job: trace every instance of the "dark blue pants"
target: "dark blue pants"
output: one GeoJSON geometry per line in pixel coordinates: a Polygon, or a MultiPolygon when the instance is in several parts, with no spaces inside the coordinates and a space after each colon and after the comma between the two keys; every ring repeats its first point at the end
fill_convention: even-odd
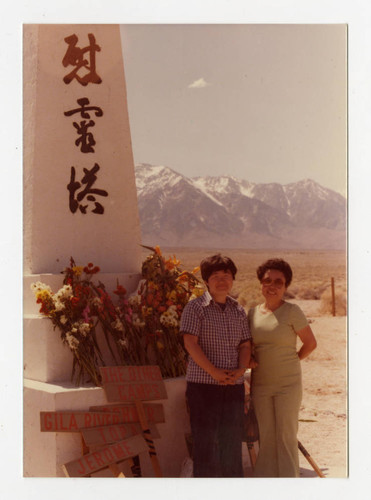
{"type": "Polygon", "coordinates": [[[242,458],[242,450],[244,403],[244,385],[240,384],[223,386],[219,385],[194,383],[188,382],[186,392],[190,413],[190,419],[193,442],[193,449],[194,477],[243,477],[242,458]]]}

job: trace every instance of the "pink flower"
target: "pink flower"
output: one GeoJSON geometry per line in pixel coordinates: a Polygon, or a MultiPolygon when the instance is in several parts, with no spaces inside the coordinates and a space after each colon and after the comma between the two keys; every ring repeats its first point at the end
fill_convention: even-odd
{"type": "Polygon", "coordinates": [[[85,323],[89,323],[90,321],[89,315],[90,311],[90,309],[89,305],[87,305],[82,312],[82,315],[85,321],[85,323]]]}

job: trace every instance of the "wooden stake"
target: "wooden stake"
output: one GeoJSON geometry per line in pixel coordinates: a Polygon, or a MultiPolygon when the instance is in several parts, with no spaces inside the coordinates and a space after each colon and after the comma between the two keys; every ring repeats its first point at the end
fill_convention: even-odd
{"type": "Polygon", "coordinates": [[[254,443],[250,442],[248,442],[247,445],[248,450],[251,464],[252,470],[253,472],[255,467],[256,461],[256,455],[254,445],[254,443]]]}
{"type": "Polygon", "coordinates": [[[146,441],[149,448],[149,453],[151,460],[152,464],[156,477],[163,477],[163,476],[157,456],[157,455],[153,441],[149,428],[142,401],[138,400],[135,400],[135,403],[142,428],[145,441],[146,441]]]}
{"type": "MultiPolygon", "coordinates": [[[[81,435],[80,433],[81,437],[82,454],[85,455],[86,455],[90,453],[90,449],[89,448],[86,444],[86,443],[82,434],[81,435]]],[[[91,475],[89,475],[86,477],[91,477],[91,475]]],[[[66,474],[66,471],[65,472],[66,474]]]]}
{"type": "Polygon", "coordinates": [[[332,315],[335,316],[336,316],[335,296],[335,288],[334,279],[332,276],[331,280],[331,284],[332,298],[332,315]]]}
{"type": "Polygon", "coordinates": [[[84,438],[82,434],[79,435],[81,435],[81,439],[82,453],[84,455],[88,454],[90,451],[89,452],[89,448],[86,444],[84,438]]]}
{"type": "Polygon", "coordinates": [[[298,445],[299,449],[303,454],[307,460],[311,465],[314,470],[317,474],[318,476],[323,478],[325,477],[315,462],[311,457],[308,452],[301,443],[302,442],[298,441],[298,445]]]}
{"type": "Polygon", "coordinates": [[[136,456],[130,459],[130,463],[131,471],[133,475],[133,477],[142,477],[140,462],[139,456],[136,456]]]}
{"type": "Polygon", "coordinates": [[[125,478],[125,476],[123,472],[119,469],[117,464],[115,463],[110,465],[109,464],[109,468],[115,476],[116,477],[125,478]]]}

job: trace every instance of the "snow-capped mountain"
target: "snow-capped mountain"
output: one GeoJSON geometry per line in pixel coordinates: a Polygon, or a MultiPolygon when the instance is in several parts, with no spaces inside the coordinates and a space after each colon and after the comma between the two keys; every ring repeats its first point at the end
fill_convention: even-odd
{"type": "Polygon", "coordinates": [[[151,245],[239,248],[267,248],[344,249],[346,244],[346,201],[343,196],[308,179],[295,183],[284,185],[276,183],[258,184],[228,176],[187,178],[168,167],[142,164],[136,166],[136,179],[143,243],[151,245]]]}

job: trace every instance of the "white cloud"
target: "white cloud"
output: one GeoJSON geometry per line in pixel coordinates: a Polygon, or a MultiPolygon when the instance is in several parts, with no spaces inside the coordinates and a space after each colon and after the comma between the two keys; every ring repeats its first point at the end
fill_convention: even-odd
{"type": "Polygon", "coordinates": [[[206,82],[204,78],[203,77],[199,79],[194,81],[194,82],[188,85],[188,88],[203,88],[211,85],[210,83],[206,82]]]}

